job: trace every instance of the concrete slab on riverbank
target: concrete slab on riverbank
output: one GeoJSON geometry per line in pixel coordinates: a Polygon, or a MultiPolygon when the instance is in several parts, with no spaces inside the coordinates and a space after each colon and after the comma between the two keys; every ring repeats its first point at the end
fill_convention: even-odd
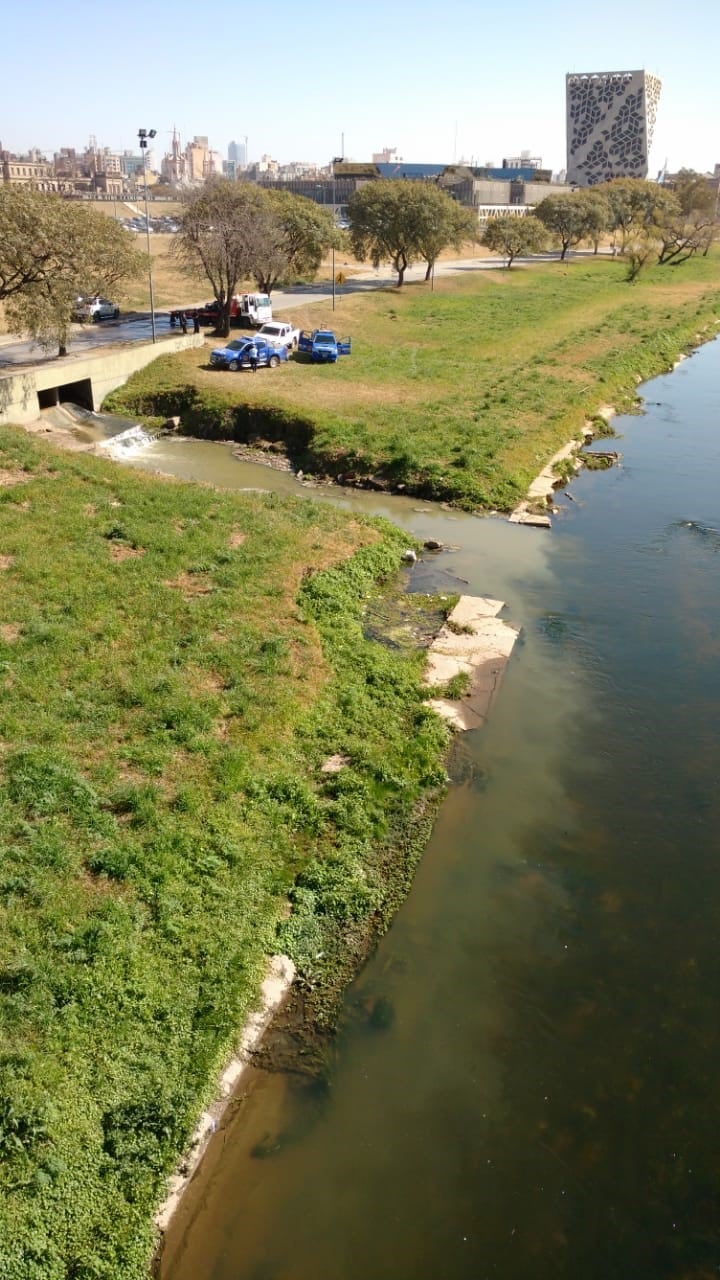
{"type": "Polygon", "coordinates": [[[504,606],[504,602],[485,597],[462,596],[428,650],[425,684],[430,688],[446,688],[449,682],[459,677],[465,677],[467,691],[458,698],[441,697],[429,699],[429,705],[457,731],[483,727],[520,629],[498,617],[504,606]]]}

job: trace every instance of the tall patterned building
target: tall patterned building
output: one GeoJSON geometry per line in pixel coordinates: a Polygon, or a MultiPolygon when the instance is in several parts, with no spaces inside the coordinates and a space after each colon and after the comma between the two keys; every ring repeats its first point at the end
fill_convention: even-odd
{"type": "Polygon", "coordinates": [[[620,177],[646,178],[648,170],[648,158],[662,82],[656,77],[639,70],[635,71],[600,73],[571,73],[566,76],[567,138],[567,181],[583,187],[620,177]]]}

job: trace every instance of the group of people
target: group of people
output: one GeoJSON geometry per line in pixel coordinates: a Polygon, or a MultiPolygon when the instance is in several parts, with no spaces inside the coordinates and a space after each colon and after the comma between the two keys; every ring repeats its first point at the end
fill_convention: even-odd
{"type": "Polygon", "coordinates": [[[183,335],[188,333],[188,320],[192,320],[193,332],[196,334],[200,332],[200,324],[197,310],[190,311],[182,310],[170,311],[170,327],[175,328],[178,324],[183,335]]]}

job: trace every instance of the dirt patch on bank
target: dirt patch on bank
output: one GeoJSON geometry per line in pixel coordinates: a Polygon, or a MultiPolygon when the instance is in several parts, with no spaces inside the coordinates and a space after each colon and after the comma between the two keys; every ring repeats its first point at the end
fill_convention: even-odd
{"type": "Polygon", "coordinates": [[[0,468],[0,488],[6,488],[21,484],[27,483],[29,478],[28,474],[21,470],[0,468]]]}

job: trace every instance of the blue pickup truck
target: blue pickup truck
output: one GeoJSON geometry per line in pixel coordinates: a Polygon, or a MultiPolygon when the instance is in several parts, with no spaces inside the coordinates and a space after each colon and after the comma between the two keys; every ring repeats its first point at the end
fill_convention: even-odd
{"type": "Polygon", "coordinates": [[[302,331],[299,337],[297,347],[298,354],[308,355],[313,362],[336,362],[339,355],[349,355],[351,351],[351,342],[350,338],[340,341],[332,331],[320,330],[313,330],[312,332],[302,331]]]}
{"type": "Polygon", "coordinates": [[[289,357],[286,347],[276,348],[263,340],[246,337],[230,341],[225,347],[213,349],[210,355],[210,365],[214,368],[234,371],[252,368],[251,349],[254,348],[257,359],[257,366],[274,368],[289,357]]]}

